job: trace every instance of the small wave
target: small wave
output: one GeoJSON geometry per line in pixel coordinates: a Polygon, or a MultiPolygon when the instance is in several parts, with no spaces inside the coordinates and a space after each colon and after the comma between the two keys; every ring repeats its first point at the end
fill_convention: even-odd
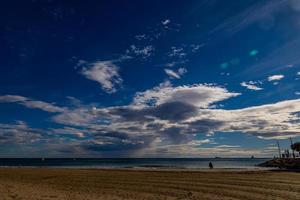
{"type": "Polygon", "coordinates": [[[185,169],[185,167],[178,166],[172,165],[140,165],[134,168],[152,168],[167,169],[185,169]]]}

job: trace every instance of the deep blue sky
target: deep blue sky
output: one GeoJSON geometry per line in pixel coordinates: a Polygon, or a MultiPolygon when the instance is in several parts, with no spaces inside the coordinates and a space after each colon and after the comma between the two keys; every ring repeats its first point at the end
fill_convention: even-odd
{"type": "Polygon", "coordinates": [[[300,109],[300,2],[296,0],[253,1],[220,0],[198,1],[53,1],[11,1],[2,3],[0,25],[0,156],[5,157],[65,156],[90,157],[201,157],[230,156],[247,157],[253,155],[262,157],[275,155],[277,151],[275,147],[276,140],[280,140],[283,147],[288,147],[289,142],[286,138],[293,137],[295,141],[300,139],[299,113],[300,109]]]}

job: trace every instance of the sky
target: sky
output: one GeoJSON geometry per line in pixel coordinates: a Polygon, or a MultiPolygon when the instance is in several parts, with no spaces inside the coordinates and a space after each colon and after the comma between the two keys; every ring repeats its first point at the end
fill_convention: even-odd
{"type": "Polygon", "coordinates": [[[231,0],[224,1],[220,0],[161,1],[116,1],[112,0],[102,1],[52,1],[4,1],[1,7],[0,32],[0,157],[216,157],[272,157],[278,153],[276,141],[280,142],[282,148],[289,148],[289,137],[296,141],[300,139],[300,0],[247,0],[243,1],[231,0]]]}

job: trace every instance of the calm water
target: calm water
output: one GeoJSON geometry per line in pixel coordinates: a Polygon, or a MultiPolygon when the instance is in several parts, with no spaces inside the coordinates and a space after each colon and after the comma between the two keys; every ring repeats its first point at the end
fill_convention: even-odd
{"type": "Polygon", "coordinates": [[[79,158],[75,159],[67,158],[45,158],[44,160],[39,158],[17,158],[2,158],[0,161],[0,167],[11,167],[9,166],[17,167],[52,167],[87,168],[183,168],[187,169],[208,168],[209,162],[213,162],[214,168],[257,168],[254,166],[265,161],[269,158],[252,158],[254,159],[246,158],[182,158],[119,158],[115,158],[111,159],[107,158],[79,158]]]}

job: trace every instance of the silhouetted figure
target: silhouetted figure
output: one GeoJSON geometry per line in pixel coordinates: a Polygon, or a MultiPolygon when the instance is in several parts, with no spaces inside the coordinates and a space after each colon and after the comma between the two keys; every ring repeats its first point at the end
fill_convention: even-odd
{"type": "Polygon", "coordinates": [[[213,165],[211,161],[209,164],[209,168],[212,169],[213,169],[213,165]]]}

